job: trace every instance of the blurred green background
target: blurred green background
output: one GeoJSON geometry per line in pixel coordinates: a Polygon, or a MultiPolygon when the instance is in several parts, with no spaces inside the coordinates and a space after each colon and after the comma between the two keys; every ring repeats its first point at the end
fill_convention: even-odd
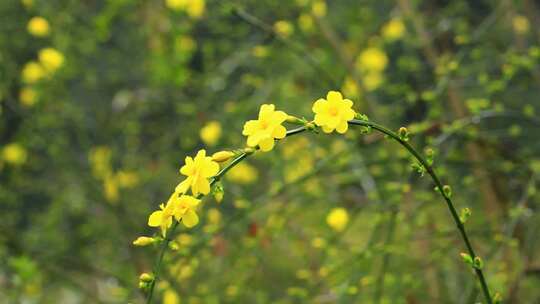
{"type": "MultiPolygon", "coordinates": [[[[354,109],[395,130],[407,125],[416,148],[431,147],[436,151],[435,164],[445,183],[451,184],[458,209],[469,207],[473,214],[466,224],[479,254],[485,260],[488,285],[508,303],[540,303],[539,215],[540,143],[540,102],[540,3],[530,0],[357,1],[353,0],[230,1],[208,0],[0,0],[0,303],[143,303],[144,296],[137,288],[138,274],[151,270],[157,248],[132,246],[134,238],[156,232],[146,226],[148,215],[166,200],[180,178],[178,171],[185,158],[202,148],[212,151],[244,147],[243,122],[254,118],[261,103],[275,103],[279,110],[312,119],[311,102],[337,89],[355,102],[354,109]]],[[[224,181],[225,196],[221,204],[209,197],[203,202],[200,225],[190,230],[182,228],[175,240],[178,248],[165,256],[164,279],[157,285],[156,303],[471,303],[483,301],[472,270],[458,257],[464,247],[445,206],[427,177],[420,178],[411,168],[411,158],[394,143],[375,133],[365,136],[351,128],[346,136],[306,134],[284,140],[270,153],[259,153],[232,170],[224,181]]]]}

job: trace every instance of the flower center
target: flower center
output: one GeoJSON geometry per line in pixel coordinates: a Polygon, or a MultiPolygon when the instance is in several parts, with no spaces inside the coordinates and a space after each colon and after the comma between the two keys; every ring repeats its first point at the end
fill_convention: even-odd
{"type": "Polygon", "coordinates": [[[260,125],[263,130],[268,128],[269,124],[267,121],[262,121],[261,120],[260,125]]]}
{"type": "Polygon", "coordinates": [[[330,107],[329,110],[329,114],[332,116],[336,116],[338,113],[338,108],[336,107],[330,107]]]}

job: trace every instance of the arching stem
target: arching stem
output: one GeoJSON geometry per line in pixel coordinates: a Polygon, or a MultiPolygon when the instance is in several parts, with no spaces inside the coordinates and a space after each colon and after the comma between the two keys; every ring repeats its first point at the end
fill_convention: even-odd
{"type": "MultiPolygon", "coordinates": [[[[348,124],[361,126],[370,127],[388,136],[406,148],[411,155],[423,166],[432,179],[436,186],[438,191],[444,199],[463,240],[469,254],[473,260],[477,257],[468,236],[464,226],[460,219],[456,209],[450,197],[444,193],[443,185],[432,167],[421,154],[416,151],[407,141],[401,139],[398,134],[376,123],[363,120],[351,120],[348,124]]],[[[482,269],[475,267],[474,270],[476,274],[487,302],[489,304],[493,303],[482,269]]]]}

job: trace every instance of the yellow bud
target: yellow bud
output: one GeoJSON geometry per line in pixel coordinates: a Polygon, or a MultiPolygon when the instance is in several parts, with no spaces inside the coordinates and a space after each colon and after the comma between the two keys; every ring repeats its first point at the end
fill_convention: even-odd
{"type": "Polygon", "coordinates": [[[152,282],[154,280],[154,276],[152,274],[146,273],[142,273],[139,278],[140,281],[143,282],[152,282]]]}
{"type": "Polygon", "coordinates": [[[224,162],[228,160],[233,157],[236,154],[230,151],[220,151],[215,153],[212,156],[212,160],[218,162],[224,162]]]}
{"type": "Polygon", "coordinates": [[[300,118],[290,115],[288,115],[286,121],[286,122],[296,124],[303,124],[303,122],[300,118]]]}
{"type": "Polygon", "coordinates": [[[140,236],[142,237],[138,237],[134,242],[133,240],[133,245],[138,246],[146,246],[151,244],[155,242],[155,239],[150,237],[140,236]]]}

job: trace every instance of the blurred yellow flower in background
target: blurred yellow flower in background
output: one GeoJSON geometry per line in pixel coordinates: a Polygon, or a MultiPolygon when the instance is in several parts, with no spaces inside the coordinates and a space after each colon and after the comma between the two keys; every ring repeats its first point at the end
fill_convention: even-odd
{"type": "Polygon", "coordinates": [[[89,153],[89,159],[94,177],[101,179],[106,177],[110,175],[112,170],[110,164],[112,153],[111,149],[106,146],[98,146],[91,149],[89,153]]]}
{"type": "Polygon", "coordinates": [[[173,10],[178,11],[186,11],[187,15],[194,19],[201,18],[205,11],[205,0],[166,0],[165,3],[167,7],[173,10]]]}
{"type": "Polygon", "coordinates": [[[361,92],[355,80],[351,77],[347,76],[344,81],[342,85],[342,91],[346,96],[353,97],[360,97],[361,92]]]}
{"type": "Polygon", "coordinates": [[[314,26],[314,20],[312,16],[308,14],[301,14],[298,18],[298,23],[301,30],[305,32],[310,32],[313,30],[314,26]]]}
{"type": "Polygon", "coordinates": [[[21,165],[25,163],[27,159],[27,152],[25,148],[24,147],[17,143],[11,143],[6,145],[2,148],[2,152],[1,155],[3,160],[8,163],[14,165],[21,165]]]}
{"type": "Polygon", "coordinates": [[[118,201],[119,197],[119,190],[117,180],[110,175],[107,175],[103,181],[103,185],[104,193],[106,200],[110,203],[115,203],[118,201]]]}
{"type": "Polygon", "coordinates": [[[221,136],[222,132],[221,124],[217,121],[210,121],[204,126],[200,129],[200,137],[205,144],[209,146],[215,146],[218,142],[221,136]]]}
{"type": "Polygon", "coordinates": [[[282,111],[275,111],[275,106],[272,104],[263,104],[260,108],[258,119],[247,121],[244,126],[242,134],[248,137],[247,140],[247,145],[251,147],[259,146],[262,151],[266,152],[271,150],[274,146],[275,139],[283,139],[286,135],[286,128],[281,125],[287,118],[287,114],[282,111]]]}
{"type": "Polygon", "coordinates": [[[177,293],[174,290],[170,289],[166,289],[163,295],[163,304],[180,304],[180,298],[177,293]]]}
{"type": "Polygon", "coordinates": [[[240,162],[232,169],[226,174],[226,179],[239,184],[250,184],[254,182],[258,179],[258,172],[256,168],[252,166],[245,162],[240,162]]]}
{"type": "Polygon", "coordinates": [[[380,72],[382,71],[387,67],[388,59],[384,51],[379,48],[375,47],[370,47],[361,52],[356,61],[356,66],[359,70],[369,72],[380,72]]]}
{"type": "Polygon", "coordinates": [[[378,88],[383,84],[384,78],[381,72],[369,72],[362,77],[362,82],[364,86],[364,88],[368,91],[372,91],[378,88]]]}
{"type": "Polygon", "coordinates": [[[528,19],[524,16],[520,15],[516,15],[513,19],[512,22],[513,28],[516,33],[520,34],[524,34],[528,32],[530,28],[530,23],[528,19]]]}
{"type": "Polygon", "coordinates": [[[275,22],[273,27],[275,32],[280,35],[284,37],[288,37],[294,32],[294,28],[292,24],[289,22],[284,20],[280,20],[276,22],[275,22]]]}
{"type": "Polygon", "coordinates": [[[320,17],[324,17],[326,15],[327,11],[327,6],[325,1],[323,0],[315,0],[312,5],[311,10],[314,16],[320,17]]]}
{"type": "Polygon", "coordinates": [[[329,226],[334,230],[338,232],[340,232],[344,230],[347,225],[349,220],[349,216],[347,211],[343,208],[335,208],[331,210],[327,216],[326,221],[329,226]]]}
{"type": "Polygon", "coordinates": [[[312,109],[315,114],[314,123],[323,128],[324,133],[330,133],[335,130],[339,133],[344,134],[348,129],[348,121],[354,118],[355,112],[352,108],[353,102],[348,99],[343,99],[341,93],[336,91],[330,91],[327,95],[326,99],[318,99],[313,105],[312,109]]]}
{"type": "Polygon", "coordinates": [[[398,18],[394,18],[384,25],[382,29],[382,33],[383,37],[390,41],[395,40],[402,38],[406,30],[405,25],[402,20],[398,18]]]}
{"type": "Polygon", "coordinates": [[[35,83],[40,80],[44,77],[46,73],[42,65],[41,65],[37,62],[33,61],[29,61],[31,62],[26,63],[22,71],[22,80],[27,83],[35,83]]]}
{"type": "Polygon", "coordinates": [[[37,16],[30,19],[27,25],[27,31],[32,35],[38,37],[44,37],[50,34],[50,27],[48,22],[45,18],[37,16]]]}
{"type": "Polygon", "coordinates": [[[181,174],[188,177],[176,187],[176,192],[181,193],[186,193],[191,188],[193,195],[197,195],[201,193],[205,195],[210,192],[210,183],[208,178],[215,176],[219,170],[219,164],[211,159],[213,157],[206,156],[206,152],[204,149],[198,151],[197,155],[193,158],[189,156],[185,158],[185,165],[180,170],[181,174]]]}
{"type": "Polygon", "coordinates": [[[30,107],[34,105],[37,101],[37,93],[33,88],[27,87],[23,87],[19,93],[19,101],[23,106],[30,107]]]}
{"type": "Polygon", "coordinates": [[[64,63],[64,57],[62,53],[57,50],[53,48],[45,48],[41,50],[40,50],[38,54],[38,57],[40,62],[46,71],[52,73],[54,72],[61,67],[64,63]]]}

